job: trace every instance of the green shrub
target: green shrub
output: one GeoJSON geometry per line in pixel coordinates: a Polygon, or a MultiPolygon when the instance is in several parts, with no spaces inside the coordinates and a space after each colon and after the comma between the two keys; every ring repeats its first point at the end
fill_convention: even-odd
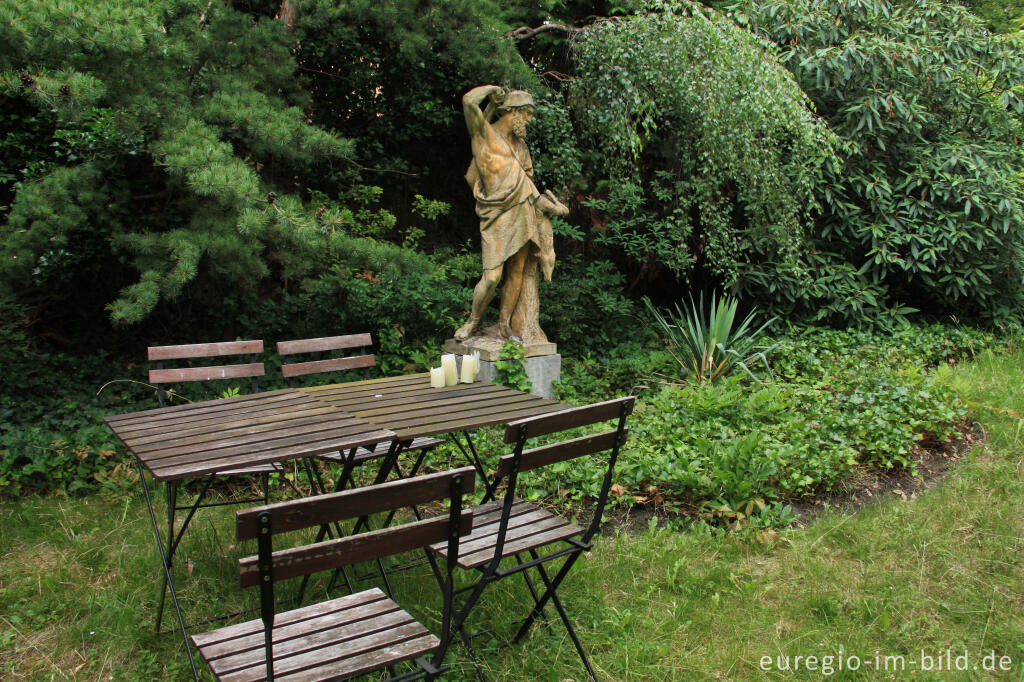
{"type": "Polygon", "coordinates": [[[837,162],[833,135],[814,114],[798,84],[761,41],[712,9],[693,2],[657,2],[648,4],[649,11],[624,20],[599,23],[574,42],[579,75],[570,85],[568,99],[575,111],[592,170],[585,203],[597,217],[593,238],[649,278],[662,274],[682,279],[710,274],[728,287],[748,281],[752,272],[764,271],[799,282],[809,276],[799,262],[805,235],[817,205],[813,194],[824,168],[837,162]]]}
{"type": "Polygon", "coordinates": [[[825,167],[825,176],[814,188],[821,210],[811,247],[803,253],[806,269],[815,275],[807,282],[778,278],[768,269],[756,279],[760,288],[814,319],[857,325],[872,321],[884,326],[918,308],[928,311],[1020,320],[1024,293],[1024,185],[1021,174],[1021,114],[1024,110],[1024,54],[1020,42],[993,35],[964,6],[939,0],[770,0],[744,3],[735,9],[734,18],[777,46],[777,55],[812,101],[814,109],[843,140],[843,164],[825,167]]]}
{"type": "MultiPolygon", "coordinates": [[[[951,390],[932,376],[926,366],[957,360],[996,342],[990,333],[936,326],[904,329],[894,334],[809,329],[775,340],[776,347],[770,358],[777,378],[771,383],[750,385],[739,375],[712,384],[664,385],[643,393],[630,426],[631,436],[617,467],[616,479],[625,502],[654,499],[670,506],[712,504],[708,509],[740,510],[759,499],[769,509],[782,509],[773,503],[833,489],[857,467],[913,468],[913,450],[924,442],[943,442],[955,437],[966,412],[951,390]]],[[[623,362],[599,363],[591,359],[577,363],[562,382],[561,392],[581,402],[623,393],[622,384],[615,386],[611,377],[622,376],[623,362]]],[[[598,474],[570,461],[550,468],[535,485],[537,490],[560,490],[566,497],[583,498],[594,494],[600,483],[598,474]]]]}

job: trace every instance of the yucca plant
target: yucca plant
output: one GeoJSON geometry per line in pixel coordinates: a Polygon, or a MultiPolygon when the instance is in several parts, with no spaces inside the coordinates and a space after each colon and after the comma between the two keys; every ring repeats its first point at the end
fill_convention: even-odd
{"type": "Polygon", "coordinates": [[[762,333],[776,318],[772,318],[757,328],[752,328],[758,310],[754,309],[735,327],[738,298],[725,294],[719,299],[712,293],[709,310],[705,312],[703,299],[697,304],[690,297],[690,309],[685,311],[675,303],[675,314],[667,310],[667,318],[647,298],[643,299],[671,353],[679,365],[685,378],[698,382],[712,381],[740,370],[755,378],[750,366],[758,360],[770,374],[766,354],[773,348],[759,343],[762,333]]]}

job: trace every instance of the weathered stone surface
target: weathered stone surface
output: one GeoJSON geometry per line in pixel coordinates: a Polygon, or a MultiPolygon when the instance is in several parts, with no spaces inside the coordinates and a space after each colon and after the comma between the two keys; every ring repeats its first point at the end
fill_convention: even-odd
{"type": "MultiPolygon", "coordinates": [[[[445,342],[444,348],[446,352],[455,354],[459,356],[471,354],[475,351],[479,351],[481,361],[494,362],[499,359],[501,349],[505,341],[499,338],[491,336],[475,336],[460,342],[452,337],[445,342]]],[[[529,358],[537,356],[553,355],[557,353],[557,344],[549,342],[528,344],[523,346],[525,358],[529,358]]]]}
{"type": "Polygon", "coordinates": [[[499,284],[503,282],[497,322],[484,333],[499,338],[521,340],[527,347],[546,344],[548,340],[539,323],[539,276],[550,281],[555,262],[552,216],[566,216],[570,210],[549,190],[542,193],[533,182],[533,164],[525,138],[527,126],[534,114],[534,99],[528,92],[508,90],[498,85],[484,85],[472,89],[463,96],[463,109],[471,139],[473,158],[465,177],[472,190],[480,220],[482,277],[474,288],[470,314],[466,323],[454,332],[455,340],[466,341],[475,334],[499,284]]]}
{"type": "MultiPolygon", "coordinates": [[[[561,355],[556,353],[525,358],[524,367],[527,375],[531,382],[531,394],[548,399],[555,399],[553,388],[553,382],[560,379],[561,355]]],[[[480,370],[477,380],[487,382],[493,382],[497,373],[494,361],[484,361],[481,356],[480,370]]],[[[461,373],[462,356],[458,355],[456,359],[461,373]]]]}

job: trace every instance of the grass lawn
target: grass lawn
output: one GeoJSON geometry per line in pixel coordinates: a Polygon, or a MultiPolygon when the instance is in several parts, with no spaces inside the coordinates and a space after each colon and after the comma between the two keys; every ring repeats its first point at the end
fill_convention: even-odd
{"type": "MultiPolygon", "coordinates": [[[[1024,679],[1024,392],[1024,350],[1004,355],[987,353],[955,370],[953,380],[987,437],[937,485],[915,497],[891,496],[863,507],[854,515],[825,514],[803,530],[786,530],[765,544],[753,534],[718,534],[660,529],[630,534],[609,529],[567,581],[562,593],[600,677],[611,680],[722,679],[1024,679]]],[[[185,680],[190,676],[180,637],[152,634],[159,568],[142,497],[113,499],[48,496],[9,502],[0,507],[0,680],[185,680]]],[[[230,510],[205,511],[188,537],[184,556],[197,557],[190,570],[182,565],[182,599],[193,619],[257,601],[236,587],[233,559],[250,551],[233,545],[230,510]]],[[[584,679],[574,649],[555,620],[550,630],[538,626],[524,645],[485,654],[484,661],[490,679],[584,679]]],[[[425,567],[400,574],[397,599],[426,620],[436,619],[439,605],[425,590],[431,580],[425,567]]],[[[514,601],[523,595],[494,591],[482,614],[492,615],[497,626],[515,616],[514,601]]],[[[454,680],[474,677],[461,647],[453,647],[454,680]]]]}

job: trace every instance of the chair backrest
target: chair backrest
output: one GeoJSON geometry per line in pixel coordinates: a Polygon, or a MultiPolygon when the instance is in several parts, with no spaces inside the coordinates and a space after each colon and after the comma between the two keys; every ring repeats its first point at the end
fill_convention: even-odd
{"type": "MultiPolygon", "coordinates": [[[[316,353],[325,354],[334,351],[346,351],[352,349],[367,349],[373,345],[370,333],[306,339],[278,342],[275,347],[284,360],[293,355],[316,353]]],[[[287,361],[282,366],[282,375],[293,382],[295,377],[318,373],[364,368],[364,376],[369,380],[369,368],[375,365],[375,355],[362,352],[357,355],[302,361],[287,361]]]]}
{"type": "Polygon", "coordinates": [[[452,597],[452,575],[457,561],[459,538],[472,532],[473,510],[463,509],[462,498],[475,489],[475,471],[471,466],[458,469],[302,499],[236,511],[236,534],[238,541],[257,539],[258,554],[239,560],[240,582],[243,587],[259,585],[261,589],[261,613],[264,629],[268,679],[273,679],[271,646],[274,617],[274,583],[281,580],[388,556],[448,540],[448,556],[446,580],[442,587],[444,604],[442,617],[441,656],[449,640],[452,597]],[[273,548],[273,536],[277,534],[445,499],[450,499],[449,513],[445,516],[416,521],[275,552],[273,548]]]}
{"type": "Polygon", "coordinates": [[[147,360],[157,363],[155,367],[149,371],[149,382],[157,386],[158,403],[163,407],[167,394],[162,386],[166,383],[179,382],[206,381],[224,379],[251,378],[250,392],[258,392],[257,377],[265,375],[264,363],[256,361],[256,355],[263,353],[263,340],[248,340],[242,341],[164,346],[152,346],[147,348],[147,360]],[[173,368],[164,368],[163,363],[169,360],[188,360],[240,355],[249,355],[249,361],[245,363],[173,368]]]}
{"type": "Polygon", "coordinates": [[[609,452],[604,478],[591,523],[582,540],[587,543],[599,528],[610,489],[617,457],[628,433],[626,418],[632,414],[635,398],[630,396],[570,409],[555,413],[522,419],[508,424],[505,431],[505,443],[516,443],[513,453],[500,457],[492,490],[505,480],[507,485],[496,557],[501,557],[503,532],[508,520],[515,495],[516,484],[519,473],[563,461],[587,455],[609,452]],[[616,423],[614,429],[570,439],[549,443],[528,450],[524,447],[532,439],[612,420],[616,423]]]}

